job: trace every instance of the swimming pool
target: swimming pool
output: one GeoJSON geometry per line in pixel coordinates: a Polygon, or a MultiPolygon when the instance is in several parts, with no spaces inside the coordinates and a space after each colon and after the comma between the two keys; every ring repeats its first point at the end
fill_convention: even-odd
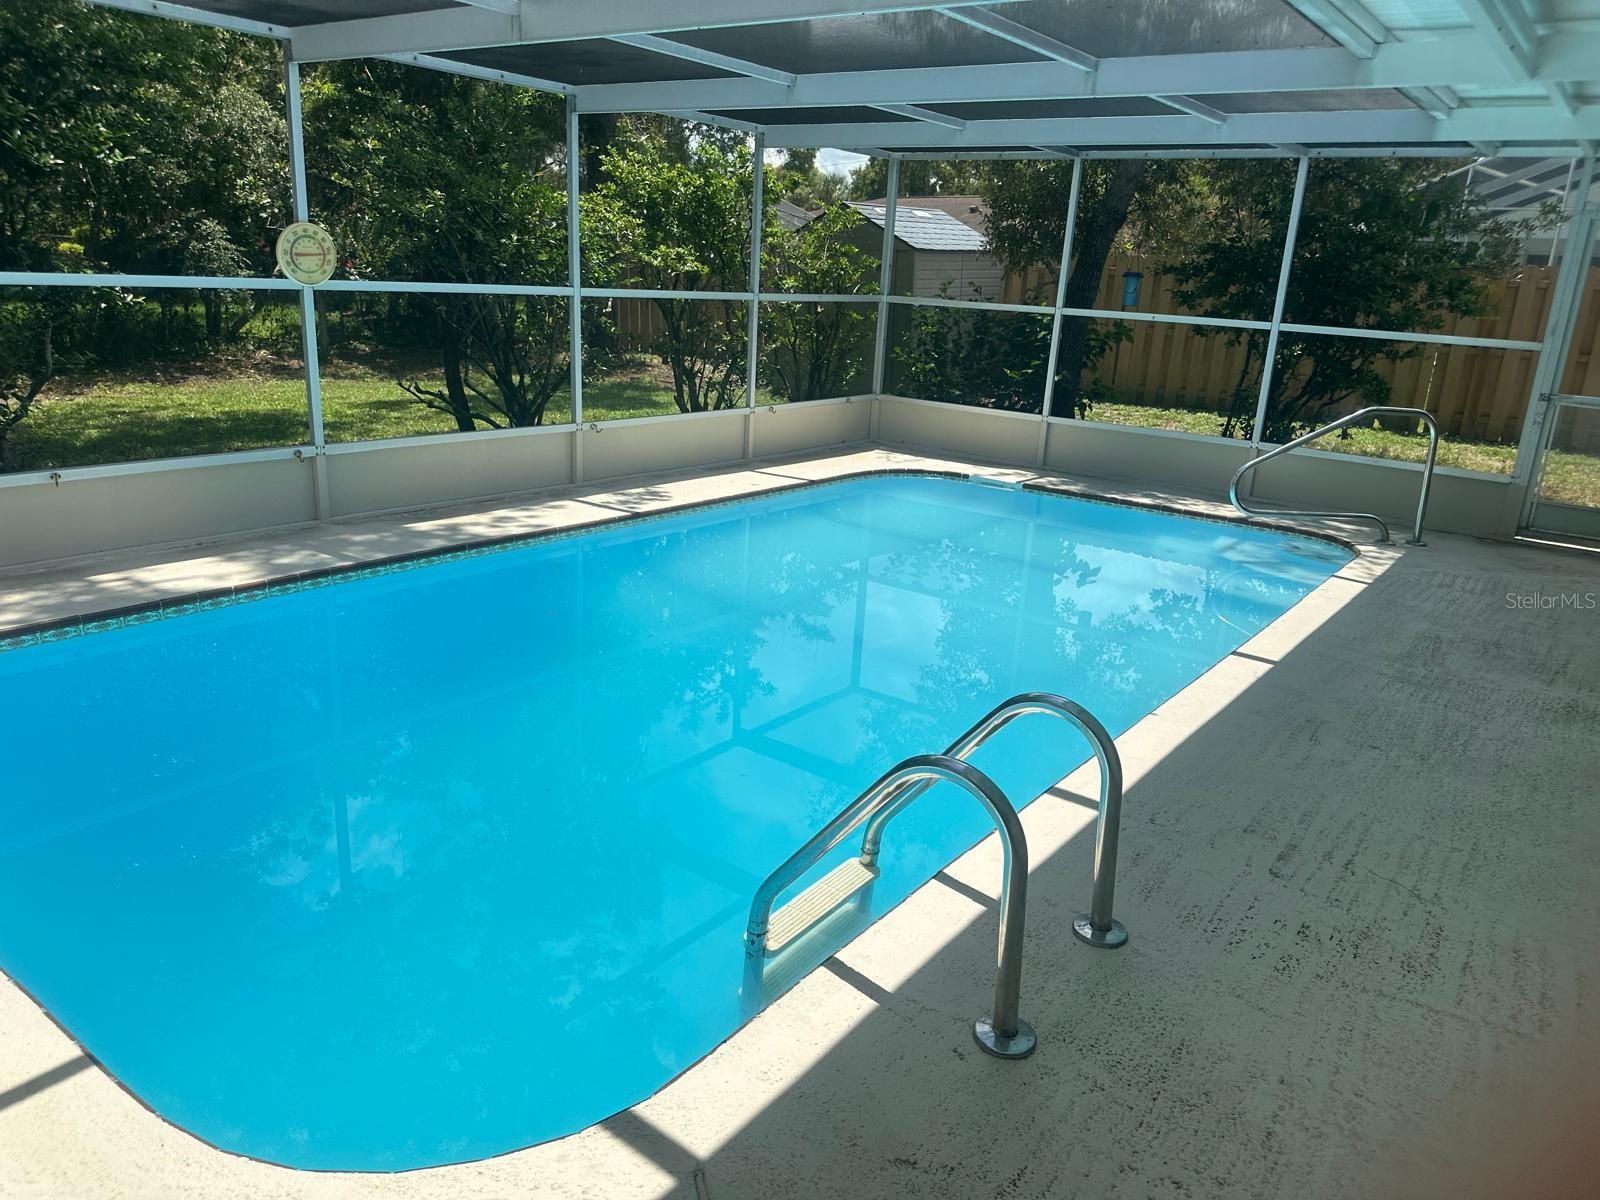
{"type": "MultiPolygon", "coordinates": [[[[363,576],[0,653],[0,686],[10,721],[9,785],[0,799],[0,965],[145,1103],[178,1125],[226,1149],[300,1167],[389,1170],[483,1157],[572,1132],[642,1099],[722,1041],[742,1020],[743,925],[752,893],[765,875],[890,764],[943,746],[997,701],[1022,690],[1054,690],[1082,702],[1119,734],[1348,562],[1348,551],[1315,539],[947,478],[893,475],[838,482],[363,576]]],[[[968,797],[941,787],[898,820],[871,900],[878,910],[897,902],[989,829],[968,797]]],[[[974,757],[1020,805],[1089,754],[1058,721],[1023,721],[974,757]]]]}

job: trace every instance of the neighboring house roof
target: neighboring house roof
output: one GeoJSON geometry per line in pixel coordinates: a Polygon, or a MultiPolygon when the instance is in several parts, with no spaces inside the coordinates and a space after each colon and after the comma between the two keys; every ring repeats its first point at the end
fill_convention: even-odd
{"type": "Polygon", "coordinates": [[[785,199],[780,199],[776,206],[776,215],[781,227],[792,231],[801,228],[817,215],[785,199]]]}
{"type": "MultiPolygon", "coordinates": [[[[915,249],[929,251],[980,252],[985,249],[985,239],[981,232],[941,209],[919,207],[902,203],[897,205],[895,229],[896,239],[915,249]]],[[[883,226],[886,220],[886,210],[883,203],[849,202],[851,206],[876,225],[883,226]]]]}
{"type": "MultiPolygon", "coordinates": [[[[945,212],[984,235],[987,233],[987,205],[980,195],[927,195],[901,196],[898,201],[898,208],[938,209],[945,212]]],[[[881,205],[884,201],[879,198],[870,202],[881,205]]]]}

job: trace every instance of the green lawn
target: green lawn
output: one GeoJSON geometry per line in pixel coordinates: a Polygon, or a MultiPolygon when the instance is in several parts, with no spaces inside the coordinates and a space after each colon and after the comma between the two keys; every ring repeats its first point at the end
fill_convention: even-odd
{"type": "Polygon", "coordinates": [[[1552,451],[1549,456],[1540,490],[1541,499],[1553,502],[1588,507],[1600,507],[1600,458],[1594,455],[1557,451],[1552,451]]]}
{"type": "MultiPolygon", "coordinates": [[[[1544,499],[1576,505],[1600,506],[1600,456],[1555,451],[1550,454],[1542,489],[1544,499]]],[[[1098,401],[1089,412],[1092,421],[1218,435],[1221,419],[1214,413],[1184,409],[1158,408],[1098,401]]],[[[1319,450],[1421,463],[1426,458],[1427,442],[1425,435],[1399,433],[1377,428],[1352,428],[1346,436],[1332,435],[1317,443],[1319,450]]],[[[1517,447],[1509,444],[1463,441],[1442,437],[1437,458],[1439,465],[1507,476],[1513,471],[1517,447]]]]}
{"type": "MultiPolygon", "coordinates": [[[[34,470],[303,444],[308,440],[303,380],[291,365],[269,360],[231,364],[224,375],[145,368],[136,379],[111,377],[72,382],[50,392],[12,436],[12,470],[34,470]]],[[[404,367],[337,363],[326,366],[322,380],[327,441],[334,443],[454,432],[454,422],[407,396],[393,381],[404,367]]],[[[585,383],[585,419],[601,421],[675,413],[669,374],[656,362],[635,362],[585,383]]],[[[1546,499],[1600,507],[1600,456],[1553,452],[1543,488],[1546,499]]],[[[1091,409],[1091,420],[1216,435],[1220,419],[1210,412],[1099,402],[1091,409]]],[[[1325,439],[1320,446],[1331,451],[1419,462],[1425,457],[1426,438],[1371,428],[1325,439]]],[[[1440,465],[1509,475],[1517,452],[1511,445],[1444,440],[1439,447],[1440,465]]],[[[548,425],[570,420],[570,396],[563,390],[545,413],[548,425]]]]}
{"type": "MultiPolygon", "coordinates": [[[[1222,419],[1212,412],[1182,409],[1156,408],[1114,403],[1096,403],[1090,411],[1090,420],[1129,425],[1179,430],[1192,433],[1217,435],[1222,419]]],[[[1424,435],[1397,433],[1377,428],[1347,430],[1348,436],[1332,435],[1317,443],[1317,448],[1337,452],[1407,461],[1421,462],[1426,458],[1427,440],[1424,435]]],[[[1438,461],[1440,465],[1497,474],[1511,474],[1517,447],[1508,444],[1465,442],[1444,438],[1440,443],[1438,461]]]]}
{"type": "MultiPolygon", "coordinates": [[[[247,366],[218,375],[148,369],[137,379],[109,378],[75,381],[48,393],[12,436],[12,470],[34,470],[305,444],[308,440],[304,382],[298,372],[270,364],[255,368],[247,366]]],[[[417,402],[395,384],[393,374],[340,364],[331,367],[322,375],[326,439],[331,443],[455,432],[452,419],[417,402]]],[[[629,366],[585,383],[585,418],[600,421],[669,414],[676,411],[670,386],[653,367],[629,366]]],[[[570,397],[564,389],[546,410],[546,424],[560,424],[570,420],[570,397]]]]}

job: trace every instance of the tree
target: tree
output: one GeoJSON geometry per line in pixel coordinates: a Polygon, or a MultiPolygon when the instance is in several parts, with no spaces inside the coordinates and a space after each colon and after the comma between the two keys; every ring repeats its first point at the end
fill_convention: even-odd
{"type": "MultiPolygon", "coordinates": [[[[1151,253],[1180,244],[1198,224],[1208,196],[1202,167],[1190,162],[1125,159],[1083,163],[1073,255],[1063,296],[1066,307],[1092,308],[1108,258],[1121,240],[1124,251],[1151,253]]],[[[978,189],[988,209],[987,238],[993,254],[1013,273],[1043,266],[1058,274],[1074,164],[1064,161],[991,163],[979,176],[978,189]]],[[[1069,317],[1062,321],[1058,358],[1057,411],[1070,405],[1080,414],[1089,406],[1083,373],[1105,348],[1106,338],[1125,339],[1126,330],[1097,330],[1089,318],[1069,317]]]]}
{"type": "MultiPolygon", "coordinates": [[[[956,159],[944,160],[908,159],[901,162],[898,189],[899,196],[966,194],[976,192],[984,167],[977,161],[956,159]]],[[[883,199],[887,191],[888,159],[873,157],[854,169],[850,174],[846,190],[847,198],[855,200],[883,199]]]]}
{"type": "MultiPolygon", "coordinates": [[[[864,368],[872,342],[876,306],[863,304],[782,302],[767,305],[761,321],[761,377],[768,387],[792,402],[838,395],[864,368]]],[[[795,230],[787,230],[769,219],[764,236],[764,259],[771,264],[771,286],[775,291],[806,294],[851,295],[877,293],[878,258],[851,242],[849,234],[866,220],[852,208],[840,204],[795,230]]]]}
{"type": "MultiPolygon", "coordinates": [[[[1321,159],[1311,167],[1286,300],[1287,319],[1298,324],[1411,331],[1435,331],[1450,317],[1487,312],[1491,281],[1508,270],[1530,223],[1501,221],[1437,159],[1321,159]]],[[[1273,310],[1278,272],[1262,268],[1280,257],[1292,194],[1281,169],[1268,161],[1239,160],[1212,165],[1216,203],[1203,233],[1169,269],[1177,279],[1176,299],[1204,316],[1261,319],[1273,310]]],[[[1390,393],[1379,366],[1419,353],[1418,345],[1363,338],[1304,335],[1285,330],[1280,335],[1261,437],[1279,442],[1325,420],[1350,395],[1381,405],[1390,393]]],[[[1246,356],[1222,433],[1249,437],[1259,390],[1253,385],[1266,350],[1265,333],[1211,327],[1196,332],[1245,344],[1246,356]]]]}
{"type": "Polygon", "coordinates": [[[767,168],[767,187],[769,191],[806,210],[817,210],[831,207],[844,199],[847,183],[843,175],[823,171],[814,164],[815,151],[810,152],[810,158],[797,158],[792,150],[782,165],[767,168]]]}
{"type": "MultiPolygon", "coordinates": [[[[636,272],[639,286],[657,290],[744,290],[747,282],[752,179],[750,152],[742,148],[730,151],[711,141],[695,141],[682,161],[670,157],[659,143],[644,140],[615,148],[604,160],[604,180],[590,194],[591,211],[620,260],[636,272]]],[[[654,302],[665,328],[654,349],[672,372],[675,404],[682,413],[730,408],[741,402],[745,367],[745,310],[742,304],[717,300],[655,298],[654,302]]]]}
{"type": "Polygon", "coordinates": [[[803,174],[817,169],[818,150],[814,148],[789,148],[783,151],[783,157],[780,169],[796,172],[803,174]]]}
{"type": "MultiPolygon", "coordinates": [[[[257,39],[56,0],[16,0],[0,8],[0,232],[0,270],[96,270],[188,274],[243,274],[270,269],[272,237],[287,217],[289,192],[281,75],[276,48],[257,39]]],[[[168,351],[181,344],[179,317],[192,313],[198,294],[204,344],[235,340],[266,294],[162,289],[145,303],[128,293],[8,290],[0,300],[0,455],[66,363],[82,366],[168,351]]]]}
{"type": "MultiPolygon", "coordinates": [[[[563,113],[555,100],[544,93],[382,62],[365,61],[330,64],[306,82],[308,156],[320,213],[333,230],[354,274],[424,281],[562,286],[568,281],[563,113]]],[[[541,424],[551,399],[569,382],[567,304],[558,298],[503,294],[412,294],[401,302],[414,327],[427,332],[439,359],[440,379],[402,378],[399,385],[421,403],[449,415],[460,430],[541,424]]],[[[609,262],[600,239],[598,261],[609,262]]]]}
{"type": "Polygon", "coordinates": [[[0,10],[0,125],[8,131],[0,144],[0,267],[60,267],[58,247],[71,242],[92,266],[119,271],[181,271],[203,263],[182,260],[196,222],[212,222],[201,240],[203,260],[260,270],[270,268],[272,235],[284,222],[289,200],[285,122],[276,49],[258,38],[122,14],[59,0],[18,0],[0,10]]]}
{"type": "MultiPolygon", "coordinates": [[[[895,345],[892,356],[898,370],[894,386],[915,397],[1037,413],[1041,411],[1048,364],[1052,322],[1049,309],[1041,308],[1039,315],[933,307],[912,308],[905,338],[895,345]]],[[[1089,331],[1082,353],[1081,366],[1091,366],[1117,341],[1129,337],[1125,324],[1117,323],[1089,331]]],[[[1062,396],[1067,382],[1058,364],[1055,393],[1062,396]]]]}
{"type": "Polygon", "coordinates": [[[30,413],[39,396],[54,376],[56,368],[55,347],[56,331],[70,303],[67,297],[48,296],[38,304],[0,301],[0,471],[12,467],[10,434],[30,413]]]}

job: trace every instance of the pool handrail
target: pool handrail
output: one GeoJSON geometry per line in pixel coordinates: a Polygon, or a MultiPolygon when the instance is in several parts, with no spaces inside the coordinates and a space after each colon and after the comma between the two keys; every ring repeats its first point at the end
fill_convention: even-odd
{"type": "Polygon", "coordinates": [[[904,760],[884,774],[771,873],[754,894],[745,936],[746,955],[758,959],[765,958],[772,910],[778,896],[887,803],[902,795],[907,788],[921,786],[918,794],[942,780],[964,788],[986,808],[999,833],[1003,856],[999,919],[998,963],[993,1006],[990,1015],[975,1022],[974,1035],[982,1049],[1001,1058],[1023,1058],[1037,1046],[1034,1031],[1019,1015],[1021,970],[1028,870],[1027,840],[1014,807],[993,780],[978,768],[948,755],[918,755],[904,760]]]}
{"type": "Polygon", "coordinates": [[[1437,421],[1431,413],[1416,407],[1380,405],[1368,407],[1349,413],[1277,447],[1243,464],[1233,475],[1229,488],[1229,500],[1234,508],[1247,517],[1284,517],[1372,521],[1382,531],[1378,544],[1392,544],[1388,524],[1376,514],[1357,512],[1308,511],[1248,508],[1239,498],[1238,486],[1246,474],[1267,462],[1342,428],[1382,415],[1408,416],[1422,421],[1428,429],[1429,445],[1423,469],[1421,488],[1412,536],[1405,544],[1416,546],[1426,545],[1422,535],[1440,435],[1437,421]]]}
{"type": "MultiPolygon", "coordinates": [[[[1122,767],[1114,739],[1095,716],[1078,703],[1052,692],[1019,693],[998,705],[952,743],[943,754],[963,762],[1012,721],[1024,715],[1039,713],[1056,716],[1077,728],[1091,743],[1100,768],[1100,786],[1092,871],[1090,912],[1077,915],[1073,922],[1073,932],[1081,941],[1098,948],[1118,948],[1128,941],[1127,929],[1113,918],[1113,908],[1123,786],[1122,767]]],[[[886,825],[932,784],[923,782],[908,784],[902,794],[891,798],[869,821],[863,840],[861,860],[867,866],[876,865],[886,825]]]]}

